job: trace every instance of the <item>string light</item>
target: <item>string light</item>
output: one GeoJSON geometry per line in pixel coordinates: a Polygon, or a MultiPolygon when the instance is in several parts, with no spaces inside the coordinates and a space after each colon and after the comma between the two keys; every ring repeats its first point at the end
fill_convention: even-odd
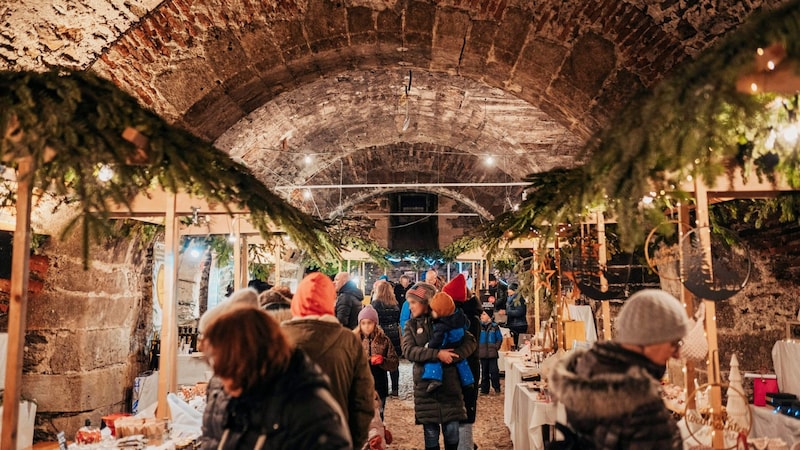
{"type": "Polygon", "coordinates": [[[495,160],[494,156],[490,155],[487,155],[485,158],[485,164],[489,166],[494,166],[495,164],[495,160]]]}
{"type": "Polygon", "coordinates": [[[114,170],[110,166],[106,164],[102,164],[99,168],[97,173],[97,177],[99,181],[104,182],[108,182],[113,178],[114,174],[114,170]]]}
{"type": "Polygon", "coordinates": [[[313,161],[313,159],[311,155],[308,154],[304,156],[304,160],[303,160],[306,165],[311,165],[313,161]]]}

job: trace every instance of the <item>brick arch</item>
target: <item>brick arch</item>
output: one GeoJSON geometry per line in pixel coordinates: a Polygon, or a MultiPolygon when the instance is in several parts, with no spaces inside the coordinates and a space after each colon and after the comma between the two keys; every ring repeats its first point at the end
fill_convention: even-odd
{"type": "MultiPolygon", "coordinates": [[[[321,168],[337,167],[341,160],[359,160],[358,155],[371,153],[399,142],[429,148],[431,153],[456,154],[475,157],[496,156],[500,169],[514,179],[557,166],[573,166],[583,142],[539,109],[505,92],[465,78],[425,72],[410,72],[412,88],[406,93],[409,71],[374,70],[341,72],[335,79],[321,79],[282,96],[253,112],[233,126],[216,141],[217,146],[242,159],[266,182],[312,184],[321,168]],[[312,156],[313,164],[307,165],[301,162],[305,156],[312,156]]],[[[375,161],[368,160],[361,170],[372,170],[375,161]]]]}
{"type": "Polygon", "coordinates": [[[342,203],[328,214],[328,219],[333,219],[349,214],[349,210],[377,197],[383,197],[393,193],[408,192],[418,192],[435,194],[441,196],[451,198],[468,209],[477,213],[484,219],[490,221],[494,219],[494,215],[487,210],[481,205],[457,190],[439,187],[418,187],[411,191],[407,189],[391,188],[377,188],[359,191],[358,194],[347,197],[342,203]]]}
{"type": "Polygon", "coordinates": [[[740,23],[761,1],[718,9],[714,0],[700,1],[688,6],[675,2],[668,4],[622,0],[587,2],[546,1],[527,4],[493,0],[471,1],[348,1],[260,2],[253,0],[199,4],[181,0],[166,0],[106,49],[91,68],[109,77],[160,113],[175,119],[196,133],[213,140],[250,112],[278,96],[319,78],[335,77],[340,70],[409,67],[471,78],[511,93],[540,108],[578,136],[586,137],[603,125],[638,87],[652,85],[674,66],[708,46],[718,35],[740,23]]]}
{"type": "MultiPolygon", "coordinates": [[[[314,198],[313,203],[304,202],[300,196],[288,195],[297,205],[325,217],[345,210],[349,207],[380,195],[385,191],[398,192],[403,189],[389,187],[393,185],[411,184],[482,183],[505,183],[519,181],[507,174],[500,166],[487,166],[481,157],[453,152],[451,148],[425,143],[397,143],[350,154],[346,157],[339,158],[339,164],[331,164],[319,171],[308,182],[293,184],[296,188],[282,191],[292,193],[301,190],[303,185],[351,185],[380,184],[388,187],[355,190],[347,189],[322,189],[313,191],[314,198]]],[[[466,205],[484,217],[496,216],[508,206],[508,199],[521,199],[522,186],[477,186],[464,187],[417,187],[413,189],[444,195],[466,205]]]]}

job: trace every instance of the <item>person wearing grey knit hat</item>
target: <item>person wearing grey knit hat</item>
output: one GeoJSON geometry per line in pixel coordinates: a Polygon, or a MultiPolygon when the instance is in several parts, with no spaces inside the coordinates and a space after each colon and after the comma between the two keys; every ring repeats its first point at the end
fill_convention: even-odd
{"type": "Polygon", "coordinates": [[[665,291],[654,289],[646,289],[635,293],[626,301],[615,322],[616,335],[614,340],[623,346],[635,351],[640,350],[642,354],[658,364],[665,364],[670,357],[677,354],[680,349],[680,342],[687,333],[689,324],[688,318],[684,308],[676,298],[665,291]]]}
{"type": "Polygon", "coordinates": [[[574,350],[556,361],[547,374],[552,393],[566,409],[568,426],[561,432],[569,439],[576,440],[578,448],[628,449],[638,448],[657,449],[683,449],[682,440],[676,423],[661,399],[660,390],[669,357],[679,357],[681,340],[688,332],[688,318],[680,302],[671,294],[657,289],[647,289],[635,293],[626,300],[615,321],[615,338],[611,341],[596,342],[589,350],[574,350]]]}
{"type": "Polygon", "coordinates": [[[414,407],[416,423],[422,424],[425,448],[439,448],[439,437],[441,431],[446,450],[456,450],[459,444],[459,422],[466,420],[467,416],[458,368],[455,363],[463,361],[477,349],[476,338],[465,330],[460,342],[441,348],[434,348],[428,344],[434,336],[434,319],[431,313],[431,300],[436,293],[435,287],[427,283],[417,283],[407,291],[406,296],[411,316],[406,323],[402,339],[403,355],[414,364],[412,374],[414,385],[414,407]],[[423,379],[426,363],[441,362],[441,384],[434,390],[428,389],[433,380],[423,379]]]}

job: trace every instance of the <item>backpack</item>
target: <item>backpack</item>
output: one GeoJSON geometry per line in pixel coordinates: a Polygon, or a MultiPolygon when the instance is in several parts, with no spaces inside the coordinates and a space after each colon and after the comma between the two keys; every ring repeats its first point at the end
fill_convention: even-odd
{"type": "Polygon", "coordinates": [[[556,422],[555,427],[564,437],[564,439],[560,441],[551,441],[545,446],[546,450],[592,450],[596,448],[592,440],[591,440],[586,436],[577,432],[566,425],[556,422]]]}

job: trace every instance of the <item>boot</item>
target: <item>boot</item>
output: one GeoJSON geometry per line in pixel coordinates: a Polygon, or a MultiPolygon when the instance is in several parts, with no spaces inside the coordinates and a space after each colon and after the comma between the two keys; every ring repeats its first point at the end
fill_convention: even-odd
{"type": "Polygon", "coordinates": [[[434,447],[425,447],[425,450],[440,450],[440,448],[438,445],[434,447]]]}
{"type": "Polygon", "coordinates": [[[461,423],[463,424],[459,424],[459,443],[457,449],[460,450],[473,450],[474,443],[473,442],[473,424],[465,424],[461,423]]]}
{"type": "Polygon", "coordinates": [[[459,446],[459,444],[445,444],[445,450],[458,450],[459,446]]]}

